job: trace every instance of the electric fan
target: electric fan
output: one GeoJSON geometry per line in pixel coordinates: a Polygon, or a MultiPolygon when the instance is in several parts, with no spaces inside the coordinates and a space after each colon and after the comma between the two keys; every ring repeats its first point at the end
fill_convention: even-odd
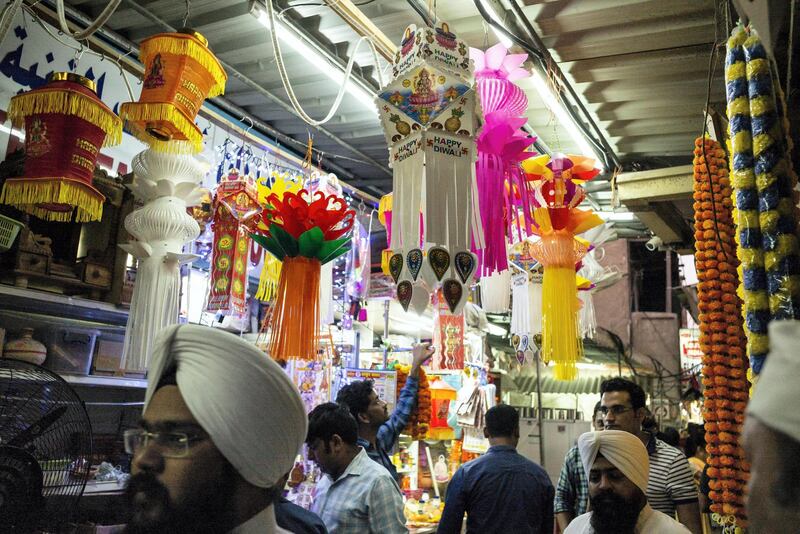
{"type": "Polygon", "coordinates": [[[90,420],[82,402],[73,390],[61,377],[42,367],[17,360],[0,359],[0,524],[10,531],[23,531],[50,518],[55,522],[75,511],[88,479],[92,446],[90,420]]]}

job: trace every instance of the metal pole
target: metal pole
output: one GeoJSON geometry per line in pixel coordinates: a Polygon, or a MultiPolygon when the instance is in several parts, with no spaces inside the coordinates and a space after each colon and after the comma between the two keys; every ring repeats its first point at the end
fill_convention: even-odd
{"type": "Polygon", "coordinates": [[[666,304],[665,309],[667,313],[672,313],[672,276],[671,278],[672,270],[672,251],[668,250],[666,252],[666,304]]]}
{"type": "Polygon", "coordinates": [[[389,312],[390,308],[391,300],[387,299],[384,305],[384,325],[383,338],[384,342],[383,359],[383,367],[386,368],[388,364],[388,346],[389,324],[389,312]]]}
{"type": "Polygon", "coordinates": [[[353,361],[354,368],[359,368],[360,358],[360,340],[361,334],[357,330],[354,335],[353,361]]]}
{"type": "Polygon", "coordinates": [[[540,461],[541,466],[545,466],[545,450],[544,441],[543,418],[542,396],[541,387],[540,364],[540,349],[538,347],[535,355],[536,367],[537,400],[537,415],[539,439],[540,461]]]}

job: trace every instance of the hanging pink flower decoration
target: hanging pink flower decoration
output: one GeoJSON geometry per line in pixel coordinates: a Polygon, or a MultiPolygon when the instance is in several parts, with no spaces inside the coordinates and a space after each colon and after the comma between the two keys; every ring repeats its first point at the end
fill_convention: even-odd
{"type": "Polygon", "coordinates": [[[513,116],[523,115],[527,107],[527,98],[523,90],[512,82],[529,76],[530,72],[520,67],[527,58],[527,54],[510,54],[503,44],[499,43],[484,52],[474,48],[470,48],[470,56],[475,65],[475,73],[477,88],[480,98],[483,111],[488,114],[503,109],[513,116]]]}

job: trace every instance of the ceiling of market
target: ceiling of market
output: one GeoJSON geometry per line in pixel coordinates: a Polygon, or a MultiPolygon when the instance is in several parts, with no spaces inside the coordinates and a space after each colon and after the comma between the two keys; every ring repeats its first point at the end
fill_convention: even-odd
{"type": "MultiPolygon", "coordinates": [[[[690,163],[693,140],[701,133],[707,93],[710,54],[715,38],[715,0],[482,0],[493,7],[508,28],[523,41],[532,43],[531,30],[541,39],[582,102],[625,171],[667,167],[690,163]]],[[[313,147],[322,153],[322,166],[328,164],[346,182],[377,197],[392,189],[386,142],[373,105],[347,92],[334,118],[322,127],[307,126],[292,109],[277,70],[267,30],[252,13],[264,0],[190,0],[188,25],[206,36],[213,52],[224,62],[230,78],[222,102],[231,110],[240,109],[260,120],[263,132],[302,154],[309,133],[313,134],[313,147]]],[[[447,21],[453,31],[472,46],[484,48],[498,42],[494,31],[486,24],[474,0],[362,0],[354,3],[392,43],[399,43],[407,24],[424,25],[423,14],[447,21]]],[[[279,0],[274,5],[287,24],[345,66],[359,36],[331,7],[340,0],[279,0]]],[[[187,7],[179,0],[124,0],[108,23],[104,39],[137,44],[148,35],[181,27],[187,7]]],[[[289,46],[283,46],[284,59],[296,96],[308,114],[317,119],[327,114],[340,86],[289,46]]],[[[528,124],[551,151],[576,152],[580,149],[567,130],[544,105],[531,80],[520,81],[529,98],[528,124]]],[[[373,92],[379,89],[373,57],[365,45],[360,47],[355,59],[360,84],[373,92]]],[[[610,171],[589,187],[594,207],[611,211],[610,171]]],[[[73,16],[94,19],[105,6],[106,0],[66,0],[73,16]]],[[[710,102],[724,101],[721,62],[710,95],[710,102]]],[[[645,229],[636,220],[616,224],[633,232],[645,229]]],[[[387,64],[381,57],[379,67],[386,72],[387,64]]]]}

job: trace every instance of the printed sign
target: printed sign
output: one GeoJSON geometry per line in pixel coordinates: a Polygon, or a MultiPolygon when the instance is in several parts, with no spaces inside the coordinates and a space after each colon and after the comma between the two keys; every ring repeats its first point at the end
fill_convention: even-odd
{"type": "Polygon", "coordinates": [[[687,370],[691,369],[698,370],[702,363],[703,353],[700,348],[699,339],[699,329],[692,329],[684,328],[679,330],[679,340],[681,363],[681,370],[687,370]]]}
{"type": "Polygon", "coordinates": [[[349,383],[360,380],[372,380],[374,390],[380,399],[387,403],[387,407],[389,414],[393,411],[396,404],[397,376],[395,371],[344,368],[338,371],[335,379],[335,383],[331,393],[331,399],[335,399],[340,389],[349,383]]]}

